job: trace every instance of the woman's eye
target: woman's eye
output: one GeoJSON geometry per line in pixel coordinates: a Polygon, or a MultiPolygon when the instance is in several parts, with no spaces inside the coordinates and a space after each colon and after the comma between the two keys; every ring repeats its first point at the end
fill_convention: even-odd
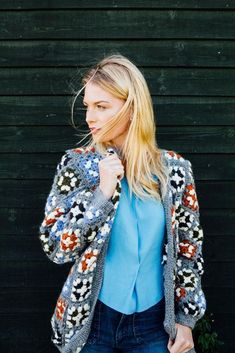
{"type": "MultiPolygon", "coordinates": [[[[97,105],[97,108],[102,110],[105,109],[107,108],[100,105],[97,105]]],[[[88,106],[84,105],[83,104],[83,109],[86,110],[88,110],[88,106]]]]}

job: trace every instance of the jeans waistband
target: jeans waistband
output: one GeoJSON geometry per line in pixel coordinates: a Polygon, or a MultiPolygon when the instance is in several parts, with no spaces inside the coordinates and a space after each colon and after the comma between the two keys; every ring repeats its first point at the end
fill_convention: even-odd
{"type": "MultiPolygon", "coordinates": [[[[165,307],[165,296],[163,296],[158,302],[147,309],[143,311],[139,312],[135,312],[131,314],[124,314],[127,315],[131,315],[135,314],[136,315],[146,313],[150,313],[150,312],[162,309],[166,308],[165,307]]],[[[97,304],[95,305],[99,306],[99,311],[102,307],[106,308],[106,310],[112,311],[114,313],[116,312],[118,314],[123,314],[123,313],[112,308],[108,306],[104,303],[101,300],[97,299],[97,304]]]]}

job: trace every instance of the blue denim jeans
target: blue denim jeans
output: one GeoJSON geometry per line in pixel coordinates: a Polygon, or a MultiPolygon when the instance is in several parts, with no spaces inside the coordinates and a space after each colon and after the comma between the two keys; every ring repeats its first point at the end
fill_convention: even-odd
{"type": "Polygon", "coordinates": [[[91,330],[86,343],[81,351],[81,353],[136,353],[169,353],[167,347],[169,336],[165,330],[163,325],[165,310],[165,296],[159,302],[146,310],[141,312],[137,312],[127,315],[113,309],[106,305],[98,299],[97,300],[94,315],[91,326],[91,330]]]}

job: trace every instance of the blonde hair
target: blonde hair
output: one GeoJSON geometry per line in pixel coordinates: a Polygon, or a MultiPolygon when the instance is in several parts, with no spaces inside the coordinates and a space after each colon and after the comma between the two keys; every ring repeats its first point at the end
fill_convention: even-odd
{"type": "Polygon", "coordinates": [[[120,54],[112,54],[102,59],[96,66],[89,69],[82,78],[83,87],[76,95],[73,101],[72,108],[72,122],[73,120],[73,109],[76,99],[80,93],[90,81],[110,93],[117,98],[124,99],[125,103],[117,114],[104,124],[98,134],[100,136],[94,141],[92,137],[85,147],[91,148],[95,147],[98,152],[105,155],[107,147],[113,146],[108,142],[102,142],[102,138],[117,126],[120,122],[124,122],[131,117],[130,125],[128,129],[127,136],[121,150],[122,160],[125,166],[125,175],[128,181],[131,196],[133,191],[139,198],[151,197],[159,200],[164,198],[166,192],[168,180],[168,171],[162,159],[162,150],[158,148],[155,136],[156,132],[152,99],[145,78],[138,68],[126,57],[120,54]],[[158,180],[154,179],[156,175],[162,186],[163,193],[161,194],[158,180]]]}

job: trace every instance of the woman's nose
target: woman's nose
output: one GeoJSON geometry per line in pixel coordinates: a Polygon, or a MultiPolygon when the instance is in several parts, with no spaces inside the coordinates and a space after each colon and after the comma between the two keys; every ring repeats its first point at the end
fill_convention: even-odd
{"type": "Polygon", "coordinates": [[[89,111],[87,109],[86,114],[86,121],[89,122],[97,120],[95,118],[95,112],[89,111]]]}
{"type": "Polygon", "coordinates": [[[97,123],[96,122],[96,120],[91,118],[90,119],[86,119],[86,121],[88,125],[93,124],[97,123]]]}
{"type": "Polygon", "coordinates": [[[89,123],[93,120],[95,119],[92,119],[92,115],[90,113],[86,112],[86,122],[89,123]]]}

